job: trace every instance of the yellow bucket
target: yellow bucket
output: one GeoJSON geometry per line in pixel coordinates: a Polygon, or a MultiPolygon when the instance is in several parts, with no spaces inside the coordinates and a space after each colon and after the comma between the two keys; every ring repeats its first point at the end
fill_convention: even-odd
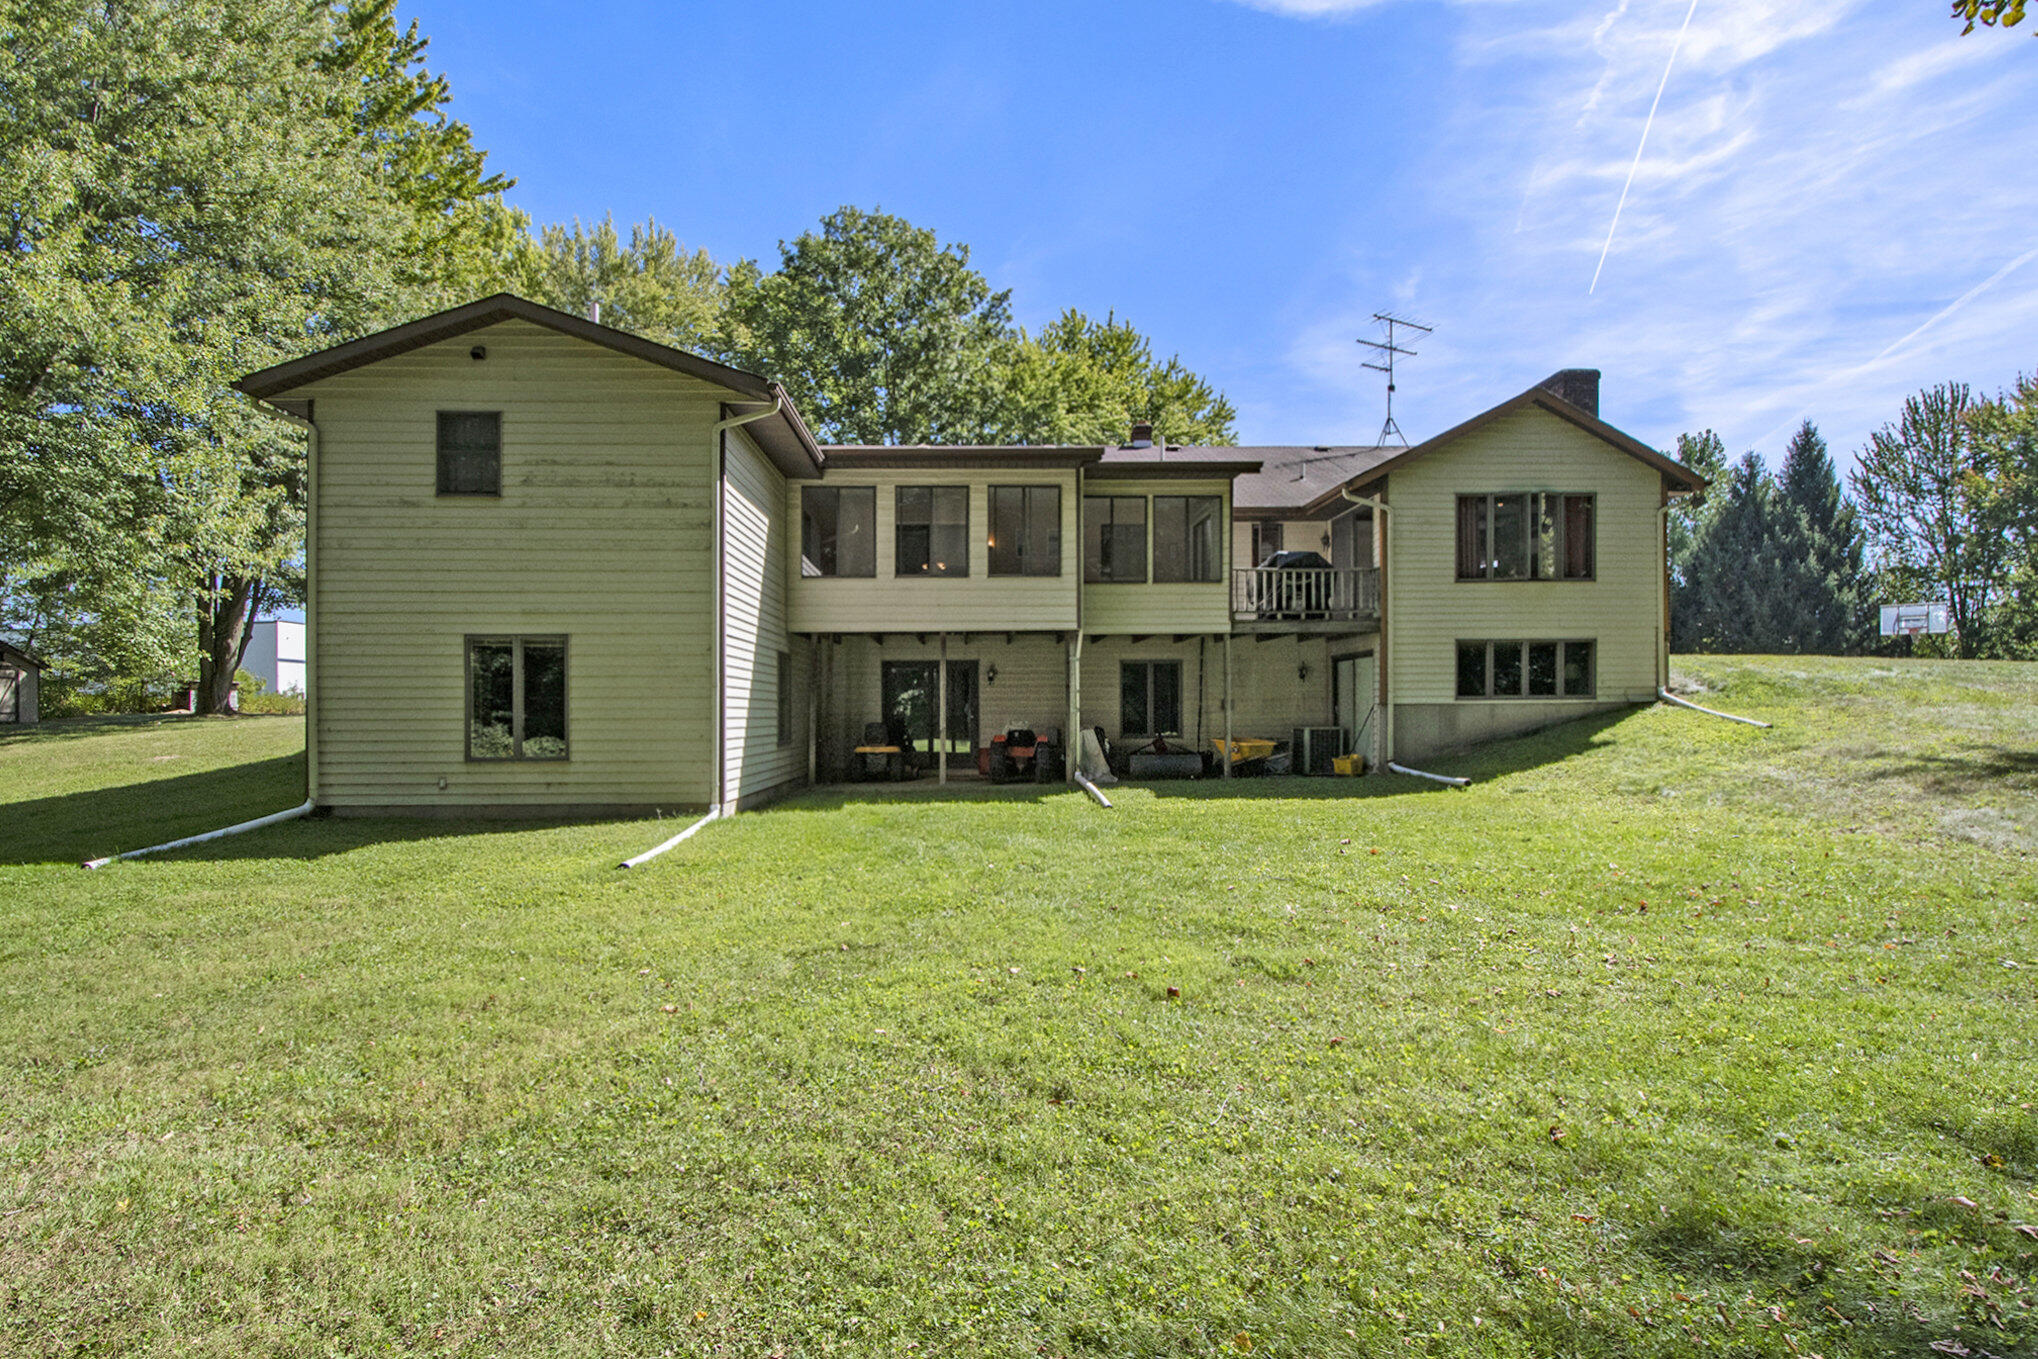
{"type": "Polygon", "coordinates": [[[1365,760],[1361,754],[1349,754],[1334,757],[1332,763],[1336,774],[1342,776],[1350,776],[1363,774],[1365,770],[1365,760]]]}

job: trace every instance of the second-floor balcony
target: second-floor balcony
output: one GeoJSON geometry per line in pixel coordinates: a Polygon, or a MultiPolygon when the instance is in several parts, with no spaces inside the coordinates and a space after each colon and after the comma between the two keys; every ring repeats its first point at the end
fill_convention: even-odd
{"type": "Polygon", "coordinates": [[[1234,622],[1242,626],[1266,625],[1272,630],[1317,631],[1330,624],[1376,624],[1379,614],[1379,570],[1372,568],[1347,568],[1269,565],[1232,571],[1232,610],[1234,622]]]}

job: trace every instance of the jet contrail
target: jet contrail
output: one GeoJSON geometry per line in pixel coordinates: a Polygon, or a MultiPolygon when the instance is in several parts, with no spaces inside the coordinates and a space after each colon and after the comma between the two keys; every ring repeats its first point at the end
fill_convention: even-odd
{"type": "Polygon", "coordinates": [[[1607,258],[1618,222],[1645,148],[1647,139],[1677,55],[1696,9],[1698,0],[1691,0],[1686,17],[1675,42],[1643,129],[1638,147],[1609,228],[1608,235],[1588,290],[1588,296],[1593,294],[1607,258]]]}
{"type": "Polygon", "coordinates": [[[1895,352],[1993,286],[2014,271],[2038,255],[2038,247],[2034,247],[2007,264],[1881,352],[1872,362],[1877,362],[1895,352]]]}

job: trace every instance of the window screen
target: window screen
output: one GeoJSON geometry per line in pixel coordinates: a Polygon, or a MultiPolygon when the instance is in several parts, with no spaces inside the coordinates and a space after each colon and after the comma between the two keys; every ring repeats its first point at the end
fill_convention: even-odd
{"type": "Polygon", "coordinates": [[[1084,498],[1084,531],[1085,581],[1090,582],[1144,582],[1146,578],[1146,498],[1138,496],[1084,498]]]}
{"type": "Polygon", "coordinates": [[[964,486],[902,486],[896,489],[895,570],[899,576],[968,576],[968,488],[964,486]]]}
{"type": "Polygon", "coordinates": [[[442,495],[500,495],[500,412],[437,412],[437,492],[442,495]]]}
{"type": "Polygon", "coordinates": [[[809,577],[875,577],[875,487],[822,487],[802,487],[802,575],[809,577]]]}
{"type": "Polygon", "coordinates": [[[1222,498],[1214,496],[1154,496],[1153,501],[1154,528],[1153,579],[1157,582],[1212,582],[1222,580],[1222,498]]]}
{"type": "Polygon", "coordinates": [[[1061,551],[1060,488],[1056,486],[994,486],[989,489],[990,518],[989,565],[991,575],[1058,576],[1061,572],[1061,551]]]}

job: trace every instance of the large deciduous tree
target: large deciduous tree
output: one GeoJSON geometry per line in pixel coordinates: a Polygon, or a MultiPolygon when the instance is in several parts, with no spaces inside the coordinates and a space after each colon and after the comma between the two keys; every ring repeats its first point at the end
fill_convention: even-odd
{"type": "Polygon", "coordinates": [[[1966,384],[1948,382],[1907,397],[1900,418],[1872,435],[1848,481],[1880,570],[1894,580],[1914,581],[1949,602],[1959,657],[1981,654],[1991,606],[1999,591],[2010,554],[2007,540],[1990,519],[1970,423],[1976,404],[1966,384]]]}
{"type": "Polygon", "coordinates": [[[257,609],[301,561],[303,436],[228,390],[235,375],[371,329],[419,308],[433,267],[495,269],[485,204],[502,185],[484,174],[463,130],[443,119],[444,84],[422,73],[415,30],[398,35],[384,2],[331,8],[298,0],[132,1],[0,0],[0,192],[6,266],[0,280],[0,571],[7,589],[47,599],[49,582],[66,583],[65,614],[105,633],[163,639],[168,616],[188,620],[184,644],[126,660],[164,672],[196,670],[202,711],[223,709],[257,609]]]}
{"type": "Polygon", "coordinates": [[[1122,441],[1134,421],[1152,424],[1155,440],[1186,444],[1226,444],[1235,440],[1235,409],[1223,395],[1174,356],[1157,362],[1149,339],[1113,314],[1098,322],[1071,308],[1032,337],[1021,335],[1006,348],[1001,365],[998,434],[1011,442],[1093,444],[1122,441]]]}
{"type": "Polygon", "coordinates": [[[598,303],[601,322],[681,349],[700,349],[713,343],[723,299],[722,271],[704,250],[686,251],[673,232],[654,221],[632,226],[626,243],[620,236],[611,216],[592,226],[547,225],[520,265],[521,292],[532,299],[577,315],[593,315],[598,303]]]}
{"type": "Polygon", "coordinates": [[[730,269],[721,348],[736,366],[770,375],[784,384],[819,438],[838,443],[969,443],[983,440],[995,417],[998,361],[1011,336],[1009,292],[996,291],[970,266],[967,246],[941,244],[935,233],[891,215],[845,206],[823,219],[818,230],[781,244],[781,266],[768,274],[748,260],[730,269]]]}

